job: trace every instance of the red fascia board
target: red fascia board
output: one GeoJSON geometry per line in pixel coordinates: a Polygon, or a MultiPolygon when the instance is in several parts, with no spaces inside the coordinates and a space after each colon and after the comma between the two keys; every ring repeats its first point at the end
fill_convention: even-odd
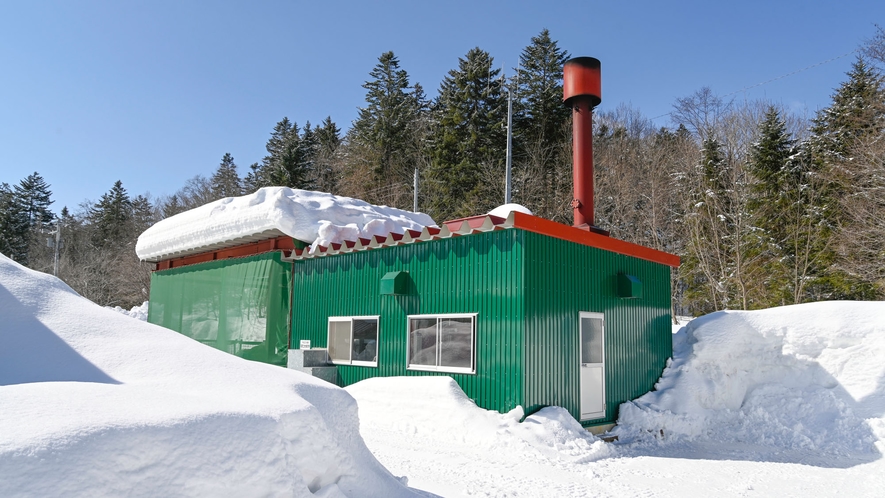
{"type": "Polygon", "coordinates": [[[540,234],[585,245],[673,267],[679,267],[681,258],[675,255],[654,249],[602,235],[519,212],[514,212],[514,227],[540,234]]]}
{"type": "Polygon", "coordinates": [[[162,270],[174,268],[211,261],[225,259],[249,256],[279,250],[295,250],[294,240],[286,235],[275,238],[207,252],[176,258],[161,261],[157,263],[156,270],[162,270]]]}

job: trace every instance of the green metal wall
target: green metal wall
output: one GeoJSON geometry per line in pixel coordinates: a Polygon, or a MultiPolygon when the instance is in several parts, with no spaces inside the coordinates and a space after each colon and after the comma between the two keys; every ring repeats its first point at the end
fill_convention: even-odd
{"type": "Polygon", "coordinates": [[[152,273],[148,322],[169,328],[215,348],[249,359],[286,366],[288,350],[288,321],[290,297],[291,264],[282,262],[280,252],[271,252],[254,256],[207,262],[152,273]]]}
{"type": "Polygon", "coordinates": [[[507,411],[523,403],[522,367],[523,363],[523,311],[522,230],[501,230],[471,235],[304,260],[294,263],[293,282],[292,345],[296,348],[300,340],[311,340],[311,347],[326,347],[328,316],[379,315],[378,367],[338,365],[339,381],[344,386],[375,376],[430,375],[449,375],[455,379],[467,395],[483,408],[507,411]],[[477,313],[476,324],[477,347],[476,374],[449,374],[406,370],[407,316],[414,314],[444,314],[448,313],[477,313]],[[380,295],[380,281],[390,271],[408,271],[413,283],[408,296],[380,295]]]}
{"type": "Polygon", "coordinates": [[[578,419],[580,415],[579,368],[579,311],[597,312],[605,314],[605,371],[606,415],[604,419],[582,422],[587,425],[616,421],[618,404],[642,395],[652,389],[672,352],[670,293],[670,270],[668,266],[610,252],[530,232],[522,232],[525,243],[525,385],[525,400],[527,413],[548,405],[562,406],[578,419]],[[644,285],[642,298],[623,299],[616,296],[616,277],[619,271],[638,277],[644,285]]]}

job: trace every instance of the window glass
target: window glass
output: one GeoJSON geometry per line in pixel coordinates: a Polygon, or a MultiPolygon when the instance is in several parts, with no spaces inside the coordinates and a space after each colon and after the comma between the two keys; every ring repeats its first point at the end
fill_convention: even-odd
{"type": "Polygon", "coordinates": [[[437,362],[437,318],[419,318],[417,319],[410,319],[409,344],[409,364],[414,365],[419,365],[436,366],[437,362]]]}
{"type": "Polygon", "coordinates": [[[376,319],[353,319],[352,324],[352,350],[351,359],[354,361],[377,362],[377,346],[378,328],[376,319]]]}
{"type": "Polygon", "coordinates": [[[581,363],[603,363],[603,320],[599,318],[581,317],[581,357],[581,363]]]}
{"type": "Polygon", "coordinates": [[[408,367],[420,370],[430,370],[471,373],[475,366],[475,315],[456,315],[425,316],[409,317],[409,338],[408,367]]]}
{"type": "Polygon", "coordinates": [[[349,320],[345,321],[329,321],[328,355],[334,361],[351,361],[350,354],[351,350],[350,345],[350,340],[351,325],[349,320]]]}
{"type": "Polygon", "coordinates": [[[438,366],[464,368],[470,368],[472,364],[472,349],[473,343],[472,318],[465,317],[463,318],[448,318],[439,320],[440,361],[438,366]]]}

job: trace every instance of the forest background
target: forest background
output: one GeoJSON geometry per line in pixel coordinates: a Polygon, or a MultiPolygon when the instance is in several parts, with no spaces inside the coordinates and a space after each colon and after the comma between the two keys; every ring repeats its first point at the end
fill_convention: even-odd
{"type": "MultiPolygon", "coordinates": [[[[698,315],[722,309],[751,309],[820,300],[885,298],[885,60],[885,30],[880,28],[857,49],[854,64],[825,107],[811,117],[796,115],[780,105],[760,100],[736,101],[703,88],[674,102],[670,127],[654,127],[653,121],[625,103],[594,114],[594,143],[596,224],[618,238],[682,256],[683,265],[673,273],[672,287],[676,313],[698,315]]],[[[318,190],[412,210],[414,176],[419,180],[418,208],[438,221],[484,213],[503,203],[508,94],[513,98],[513,200],[542,217],[571,225],[572,184],[570,110],[562,105],[562,65],[570,56],[545,29],[524,48],[512,77],[504,78],[488,51],[472,48],[444,78],[434,98],[412,80],[393,52],[382,53],[364,84],[366,102],[346,133],[329,117],[317,125],[284,117],[271,131],[263,160],[240,169],[231,154],[220,151],[221,161],[212,177],[195,176],[170,196],[131,195],[119,180],[98,200],[53,212],[51,186],[37,171],[14,184],[0,182],[0,252],[32,268],[57,275],[79,293],[101,305],[131,307],[148,299],[151,266],[138,261],[133,247],[139,234],[158,220],[209,202],[272,185],[318,190]]]]}

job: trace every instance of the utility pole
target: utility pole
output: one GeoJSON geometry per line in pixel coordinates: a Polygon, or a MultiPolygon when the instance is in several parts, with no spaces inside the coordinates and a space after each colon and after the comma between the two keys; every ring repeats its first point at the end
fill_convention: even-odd
{"type": "Polygon", "coordinates": [[[53,275],[57,277],[58,275],[59,260],[60,236],[61,224],[61,220],[59,219],[56,226],[55,235],[54,256],[53,275]]]}
{"type": "Polygon", "coordinates": [[[506,159],[505,192],[505,204],[510,204],[512,197],[511,179],[512,159],[512,89],[508,86],[508,103],[507,126],[506,159]]]}
{"type": "Polygon", "coordinates": [[[413,212],[418,212],[418,170],[419,169],[415,168],[413,178],[413,212]]]}

